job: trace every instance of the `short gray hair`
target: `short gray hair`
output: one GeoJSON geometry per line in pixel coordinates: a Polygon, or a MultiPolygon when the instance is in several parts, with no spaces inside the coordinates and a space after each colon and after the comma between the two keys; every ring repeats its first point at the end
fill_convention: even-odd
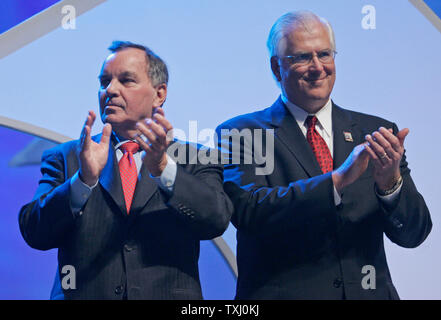
{"type": "Polygon", "coordinates": [[[286,35],[287,29],[295,25],[299,25],[306,28],[309,22],[314,21],[318,21],[324,24],[327,28],[332,48],[335,52],[336,48],[334,32],[331,25],[326,19],[322,18],[311,12],[307,11],[292,11],[294,12],[289,12],[281,16],[273,25],[270,31],[269,36],[267,42],[267,47],[269,51],[270,57],[277,56],[278,52],[278,47],[280,42],[286,35]]]}
{"type": "Polygon", "coordinates": [[[152,83],[153,87],[155,87],[161,84],[167,84],[169,76],[167,67],[164,61],[151,50],[147,47],[143,45],[130,42],[131,41],[113,41],[108,49],[113,53],[129,48],[134,48],[139,49],[145,52],[146,56],[146,60],[148,67],[148,71],[147,73],[149,78],[152,83]]]}

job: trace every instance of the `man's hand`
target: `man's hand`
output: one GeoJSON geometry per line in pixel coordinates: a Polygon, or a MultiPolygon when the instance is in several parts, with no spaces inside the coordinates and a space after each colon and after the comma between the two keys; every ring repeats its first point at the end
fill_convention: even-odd
{"type": "Polygon", "coordinates": [[[364,144],[357,145],[350,154],[342,165],[337,169],[333,171],[332,176],[333,182],[336,189],[340,195],[342,189],[356,181],[364,172],[367,168],[369,161],[369,154],[366,147],[367,143],[362,143],[364,144]]]}
{"type": "Polygon", "coordinates": [[[404,151],[404,141],[409,131],[408,127],[398,132],[396,136],[393,133],[392,129],[387,130],[386,128],[380,127],[378,131],[366,136],[366,141],[369,143],[366,148],[373,162],[374,168],[373,176],[378,188],[382,191],[390,190],[401,177],[400,170],[400,164],[404,151]]]}
{"type": "Polygon", "coordinates": [[[91,129],[96,117],[95,113],[90,110],[81,133],[80,142],[78,150],[78,155],[80,164],[79,175],[81,180],[87,185],[92,186],[97,182],[100,174],[107,162],[109,149],[110,136],[112,131],[112,128],[110,124],[105,124],[102,133],[100,143],[94,142],[91,138],[91,129]]]}
{"type": "Polygon", "coordinates": [[[149,172],[154,176],[160,176],[167,165],[166,151],[171,139],[167,137],[171,137],[173,127],[165,117],[162,107],[158,107],[151,120],[148,118],[137,123],[138,134],[134,135],[133,137],[139,144],[141,148],[145,151],[145,155],[143,159],[144,164],[146,165],[149,172]]]}

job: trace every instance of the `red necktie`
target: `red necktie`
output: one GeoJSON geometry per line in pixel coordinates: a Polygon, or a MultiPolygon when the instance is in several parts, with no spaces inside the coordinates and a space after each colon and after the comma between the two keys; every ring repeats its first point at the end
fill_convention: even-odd
{"type": "Polygon", "coordinates": [[[329,172],[333,170],[333,160],[328,147],[324,140],[316,130],[315,126],[318,120],[316,116],[308,116],[305,122],[306,122],[308,128],[307,131],[307,140],[310,145],[323,173],[329,172]]]}
{"type": "Polygon", "coordinates": [[[133,154],[137,152],[139,148],[138,144],[134,142],[127,142],[120,146],[123,153],[123,157],[119,160],[119,167],[122,185],[127,211],[128,215],[129,214],[134,192],[136,186],[137,178],[137,171],[136,164],[134,159],[133,154]]]}

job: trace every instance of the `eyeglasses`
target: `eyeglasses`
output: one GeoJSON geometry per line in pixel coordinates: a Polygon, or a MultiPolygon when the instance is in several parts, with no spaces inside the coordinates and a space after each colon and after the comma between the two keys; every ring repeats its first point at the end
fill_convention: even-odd
{"type": "Polygon", "coordinates": [[[329,49],[325,50],[323,50],[316,53],[301,53],[282,57],[279,59],[287,61],[290,64],[296,66],[302,66],[310,64],[314,56],[316,55],[320,62],[325,63],[325,64],[330,63],[333,61],[337,52],[333,50],[329,49]]]}

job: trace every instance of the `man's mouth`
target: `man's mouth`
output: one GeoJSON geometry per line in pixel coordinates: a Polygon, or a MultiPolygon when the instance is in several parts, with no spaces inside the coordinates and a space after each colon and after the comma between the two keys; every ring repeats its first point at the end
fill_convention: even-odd
{"type": "Polygon", "coordinates": [[[326,79],[327,76],[319,78],[307,79],[309,78],[303,79],[306,81],[312,83],[321,81],[326,79]]]}
{"type": "Polygon", "coordinates": [[[107,101],[109,102],[106,102],[105,107],[115,107],[124,108],[121,104],[111,101],[107,101]]]}

